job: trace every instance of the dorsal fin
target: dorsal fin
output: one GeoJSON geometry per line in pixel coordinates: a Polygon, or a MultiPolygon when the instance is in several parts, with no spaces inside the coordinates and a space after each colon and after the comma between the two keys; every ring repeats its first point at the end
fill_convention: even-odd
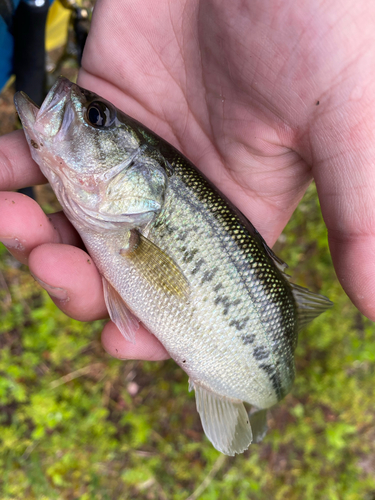
{"type": "Polygon", "coordinates": [[[285,269],[289,267],[288,266],[281,258],[279,258],[267,244],[259,232],[256,231],[260,238],[264,248],[267,254],[272,260],[277,268],[286,276],[289,278],[285,273],[285,269]]]}
{"type": "Polygon", "coordinates": [[[284,273],[285,269],[289,267],[283,260],[279,258],[267,244],[263,237],[247,217],[237,208],[233,204],[227,200],[232,209],[236,212],[241,222],[245,227],[249,233],[261,243],[268,256],[271,258],[275,265],[280,271],[284,273]]]}
{"type": "Polygon", "coordinates": [[[325,296],[312,292],[305,288],[295,284],[291,283],[290,284],[297,308],[298,328],[299,332],[303,328],[310,322],[322,313],[333,306],[333,303],[325,296]]]}

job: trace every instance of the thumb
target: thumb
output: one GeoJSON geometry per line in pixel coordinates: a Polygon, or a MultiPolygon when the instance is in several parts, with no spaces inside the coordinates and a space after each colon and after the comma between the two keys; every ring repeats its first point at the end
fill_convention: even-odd
{"type": "Polygon", "coordinates": [[[345,108],[337,112],[337,119],[319,120],[312,131],[311,141],[314,158],[313,171],[317,187],[324,219],[328,229],[329,244],[335,268],[339,281],[350,298],[360,311],[370,319],[375,320],[375,118],[375,105],[366,103],[367,92],[373,95],[375,88],[365,90],[360,104],[349,99],[345,102],[345,108]]]}

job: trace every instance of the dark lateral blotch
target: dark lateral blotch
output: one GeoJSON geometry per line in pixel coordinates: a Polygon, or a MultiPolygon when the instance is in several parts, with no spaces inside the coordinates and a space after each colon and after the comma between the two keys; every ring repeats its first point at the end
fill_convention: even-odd
{"type": "Polygon", "coordinates": [[[244,344],[244,345],[248,345],[253,343],[255,340],[255,334],[245,334],[247,335],[242,335],[241,338],[244,344]]]}
{"type": "Polygon", "coordinates": [[[258,347],[256,347],[253,352],[253,354],[256,360],[261,361],[259,360],[263,360],[269,357],[269,352],[267,348],[262,346],[258,347]]]}

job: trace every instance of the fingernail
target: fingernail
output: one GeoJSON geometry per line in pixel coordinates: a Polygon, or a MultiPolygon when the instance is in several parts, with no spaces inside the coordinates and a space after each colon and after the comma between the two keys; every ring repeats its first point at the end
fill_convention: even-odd
{"type": "Polygon", "coordinates": [[[39,283],[41,287],[45,289],[51,297],[61,300],[67,301],[69,298],[68,294],[66,290],[60,287],[55,287],[48,284],[43,281],[32,274],[33,278],[39,283]]]}
{"type": "Polygon", "coordinates": [[[18,238],[10,237],[0,237],[0,242],[4,244],[4,246],[5,246],[10,249],[24,251],[25,247],[18,238]]]}

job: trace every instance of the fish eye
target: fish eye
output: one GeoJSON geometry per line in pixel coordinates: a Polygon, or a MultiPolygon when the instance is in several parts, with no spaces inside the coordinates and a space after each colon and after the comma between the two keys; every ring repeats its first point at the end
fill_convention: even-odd
{"type": "Polygon", "coordinates": [[[113,123],[115,119],[115,112],[114,108],[109,106],[105,103],[101,101],[95,101],[91,103],[87,108],[85,117],[87,122],[91,125],[96,128],[102,128],[102,129],[110,127],[113,123]]]}

